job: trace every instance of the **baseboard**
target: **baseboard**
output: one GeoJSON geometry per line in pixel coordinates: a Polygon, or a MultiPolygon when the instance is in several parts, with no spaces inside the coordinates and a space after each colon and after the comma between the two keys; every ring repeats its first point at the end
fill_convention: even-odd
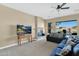
{"type": "MultiPolygon", "coordinates": [[[[15,43],[2,47],[0,47],[0,50],[3,49],[15,46],[19,45],[17,44],[19,43],[15,43]]],[[[28,41],[23,41],[22,44],[27,42],[28,41]]]]}

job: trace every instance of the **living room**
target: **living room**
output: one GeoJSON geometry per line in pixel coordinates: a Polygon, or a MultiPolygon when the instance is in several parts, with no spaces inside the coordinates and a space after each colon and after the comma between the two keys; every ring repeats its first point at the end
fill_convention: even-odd
{"type": "MultiPolygon", "coordinates": [[[[72,36],[78,36],[79,34],[78,29],[79,31],[78,21],[79,23],[79,10],[78,12],[79,8],[78,7],[74,7],[79,5],[78,3],[2,3],[4,4],[0,4],[0,22],[1,20],[0,25],[1,29],[0,30],[0,55],[9,56],[48,56],[52,55],[50,56],[55,56],[55,54],[50,54],[52,53],[56,53],[54,52],[53,52],[55,48],[58,48],[59,44],[63,41],[63,37],[62,40],[61,37],[59,35],[62,35],[58,32],[62,32],[63,30],[63,29],[68,31],[69,29],[71,30],[71,34],[76,33],[76,34],[72,36]],[[56,39],[54,38],[49,38],[48,35],[52,36],[53,35],[54,37],[53,33],[58,33],[60,34],[55,35],[56,37],[56,39]],[[59,36],[60,38],[60,39],[58,38],[57,37],[59,36]],[[49,25],[50,23],[50,27],[49,25]]],[[[67,53],[71,50],[69,49],[67,53]]],[[[58,54],[59,56],[63,55],[58,54]]],[[[78,52],[79,50],[75,50],[78,52]]],[[[57,51],[59,50],[55,51],[58,53],[57,51]]],[[[76,53],[75,55],[77,55],[76,53]]]]}

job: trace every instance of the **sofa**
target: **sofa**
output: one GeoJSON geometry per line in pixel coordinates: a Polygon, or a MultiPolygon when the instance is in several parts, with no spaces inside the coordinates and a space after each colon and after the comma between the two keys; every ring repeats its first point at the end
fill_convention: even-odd
{"type": "Polygon", "coordinates": [[[60,43],[63,39],[64,38],[63,33],[52,33],[46,36],[47,41],[58,43],[60,43]]]}
{"type": "MultiPolygon", "coordinates": [[[[50,55],[51,56],[61,56],[59,54],[64,47],[65,47],[67,40],[67,38],[64,38],[58,45],[57,47],[53,49],[50,55]]],[[[76,37],[75,40],[78,40],[74,43],[78,43],[72,48],[67,48],[71,50],[70,51],[66,56],[79,56],[79,38],[76,37]]]]}
{"type": "MultiPolygon", "coordinates": [[[[65,45],[66,40],[64,40],[60,43],[59,43],[57,47],[53,49],[50,55],[51,56],[62,56],[60,55],[59,54],[64,47],[65,45]]],[[[67,55],[72,56],[73,54],[72,50],[70,53],[66,55],[67,57],[67,55]]]]}

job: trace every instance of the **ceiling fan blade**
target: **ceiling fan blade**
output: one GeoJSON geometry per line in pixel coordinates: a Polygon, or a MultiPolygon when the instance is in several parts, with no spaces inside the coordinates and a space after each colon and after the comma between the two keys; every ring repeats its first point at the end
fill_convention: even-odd
{"type": "Polygon", "coordinates": [[[62,7],[64,8],[60,8],[63,9],[69,9],[71,7],[62,7]]]}
{"type": "Polygon", "coordinates": [[[66,3],[62,3],[64,4],[60,5],[61,9],[66,3]]]}

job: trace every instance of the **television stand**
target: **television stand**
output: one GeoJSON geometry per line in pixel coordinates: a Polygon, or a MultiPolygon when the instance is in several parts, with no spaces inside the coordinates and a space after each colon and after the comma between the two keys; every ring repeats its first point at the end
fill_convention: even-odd
{"type": "Polygon", "coordinates": [[[17,35],[18,39],[18,45],[21,45],[23,40],[23,39],[27,38],[28,42],[32,42],[32,34],[20,34],[22,35],[17,35]]]}

